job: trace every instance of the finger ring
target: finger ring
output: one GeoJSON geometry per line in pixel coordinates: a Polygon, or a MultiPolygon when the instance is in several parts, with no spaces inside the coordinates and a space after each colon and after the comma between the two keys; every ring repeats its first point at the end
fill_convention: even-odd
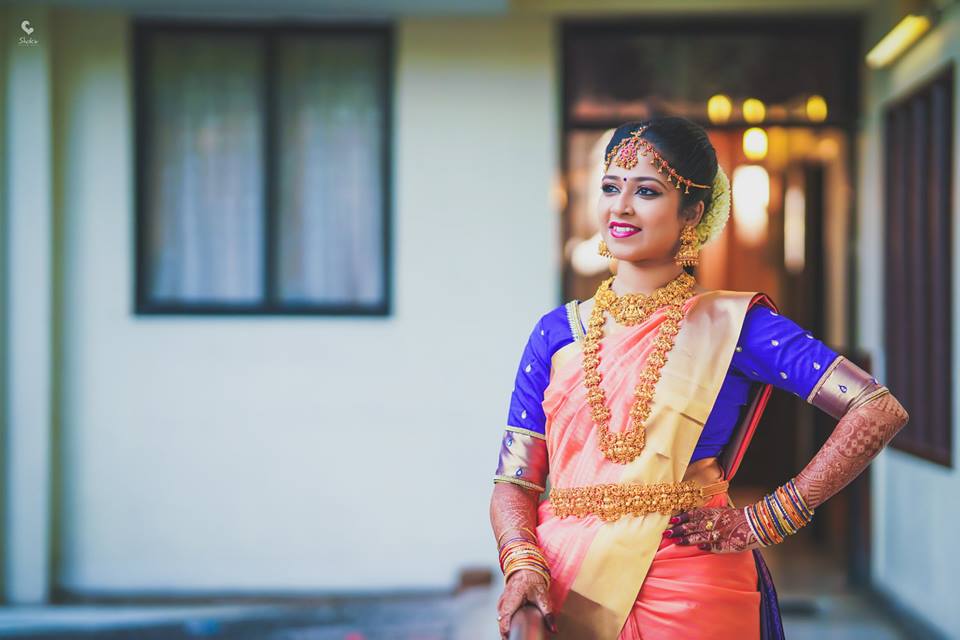
{"type": "Polygon", "coordinates": [[[710,520],[708,520],[705,524],[704,528],[708,531],[712,530],[714,527],[714,521],[710,520]]]}

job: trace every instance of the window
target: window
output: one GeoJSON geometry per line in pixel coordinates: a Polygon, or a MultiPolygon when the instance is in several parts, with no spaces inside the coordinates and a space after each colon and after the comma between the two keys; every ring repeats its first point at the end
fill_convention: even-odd
{"type": "Polygon", "coordinates": [[[886,237],[885,308],[887,362],[886,373],[887,383],[911,414],[910,424],[891,442],[895,447],[941,464],[951,466],[952,319],[951,272],[951,195],[953,191],[953,70],[951,66],[908,96],[887,107],[885,115],[885,174],[886,237]]]}
{"type": "Polygon", "coordinates": [[[387,27],[224,27],[143,23],[136,28],[137,238],[136,313],[386,314],[389,310],[389,112],[391,35],[387,27]]]}

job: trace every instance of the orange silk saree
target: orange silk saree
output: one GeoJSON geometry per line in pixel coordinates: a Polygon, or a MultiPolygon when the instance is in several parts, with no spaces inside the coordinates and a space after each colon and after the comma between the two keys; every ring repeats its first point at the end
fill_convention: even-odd
{"type": "MultiPolygon", "coordinates": [[[[551,597],[558,614],[559,638],[596,639],[759,638],[760,594],[757,590],[757,571],[751,551],[722,555],[678,545],[661,537],[671,516],[656,513],[605,522],[595,515],[561,518],[554,515],[549,498],[538,505],[537,538],[552,571],[551,597]]],[[[624,466],[607,460],[600,451],[583,382],[581,342],[576,341],[558,350],[552,358],[550,381],[543,398],[551,487],[569,487],[610,483],[680,483],[729,366],[748,307],[758,302],[770,304],[761,294],[713,290],[690,298],[684,305],[686,313],[656,387],[652,409],[646,424],[646,444],[640,456],[624,466]]],[[[634,398],[632,394],[665,316],[662,308],[642,323],[605,336],[601,342],[599,371],[612,415],[610,430],[621,431],[634,398]]],[[[710,506],[727,504],[726,493],[711,498],[710,506]]]]}

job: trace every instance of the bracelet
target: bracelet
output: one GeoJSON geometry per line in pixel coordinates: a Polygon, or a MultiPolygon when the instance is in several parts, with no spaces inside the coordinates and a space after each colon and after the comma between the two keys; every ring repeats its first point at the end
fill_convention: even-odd
{"type": "Polygon", "coordinates": [[[814,510],[809,507],[797,489],[792,478],[788,482],[762,498],[758,502],[743,509],[749,528],[761,545],[765,547],[782,542],[787,536],[793,535],[812,520],[814,510]]]}
{"type": "MultiPolygon", "coordinates": [[[[509,529],[505,529],[500,535],[497,540],[500,549],[504,548],[503,547],[503,543],[501,543],[502,538],[512,531],[509,529]]],[[[528,533],[531,537],[532,540],[536,540],[536,536],[534,532],[528,527],[521,527],[520,531],[528,533]]]]}
{"type": "Polygon", "coordinates": [[[530,570],[544,577],[549,588],[551,579],[548,565],[539,547],[534,543],[521,537],[508,540],[502,544],[500,555],[500,566],[506,582],[513,573],[523,569],[530,570]]]}

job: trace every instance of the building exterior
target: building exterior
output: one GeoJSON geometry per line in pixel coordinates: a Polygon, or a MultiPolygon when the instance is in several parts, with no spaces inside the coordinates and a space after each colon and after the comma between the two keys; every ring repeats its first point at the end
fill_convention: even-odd
{"type": "MultiPolygon", "coordinates": [[[[179,3],[117,0],[3,7],[0,49],[0,180],[2,227],[3,426],[2,580],[7,603],[33,603],[93,594],[343,591],[449,587],[463,567],[492,565],[486,505],[512,381],[528,328],[562,297],[559,268],[562,199],[559,30],[564,21],[626,15],[854,14],[862,19],[864,54],[901,16],[905,7],[888,0],[667,2],[497,0],[271,3],[269,15],[255,3],[179,3]],[[134,49],[137,24],[149,19],[382,25],[390,32],[388,313],[384,315],[155,315],[135,313],[137,144],[134,49]]],[[[872,468],[872,583],[902,609],[949,635],[960,629],[948,582],[960,567],[951,543],[960,518],[951,506],[960,485],[956,462],[958,411],[953,407],[952,468],[897,450],[884,452],[872,468]]],[[[854,265],[852,346],[870,354],[880,375],[885,375],[884,302],[884,108],[960,57],[960,4],[949,3],[930,32],[885,70],[863,69],[861,111],[855,150],[856,217],[851,245],[840,248],[854,265]]],[[[953,171],[957,166],[959,100],[953,100],[953,171]]],[[[954,305],[960,266],[950,253],[954,305]]],[[[955,344],[960,313],[953,308],[950,334],[955,344]]],[[[954,222],[960,181],[953,177],[954,222]]]]}

